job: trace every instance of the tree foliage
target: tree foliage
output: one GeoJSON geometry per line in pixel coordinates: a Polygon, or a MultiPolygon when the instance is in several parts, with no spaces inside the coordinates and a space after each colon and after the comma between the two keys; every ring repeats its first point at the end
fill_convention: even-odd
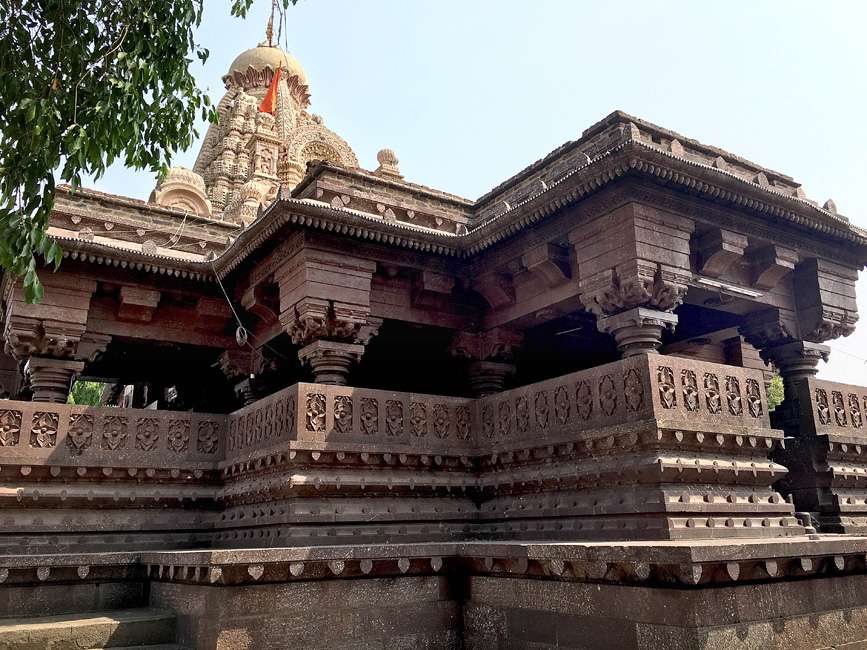
{"type": "MultiPolygon", "coordinates": [[[[213,121],[217,118],[208,96],[198,89],[189,68],[195,57],[204,63],[209,52],[195,42],[194,30],[201,23],[204,0],[0,0],[0,265],[22,278],[27,301],[40,301],[43,290],[37,274],[37,262],[57,268],[63,255],[58,243],[46,235],[57,180],[78,188],[84,173],[99,178],[113,161],[122,160],[128,167],[162,172],[169,166],[173,154],[190,146],[198,135],[193,128],[197,116],[213,121]]],[[[231,14],[244,17],[255,0],[231,0],[231,14]]],[[[280,0],[281,24],[291,0],[280,0]]]]}
{"type": "Polygon", "coordinates": [[[68,400],[69,404],[96,406],[100,405],[102,392],[104,385],[103,383],[83,380],[76,380],[69,395],[68,400]]]}
{"type": "Polygon", "coordinates": [[[775,374],[771,381],[768,391],[768,406],[769,410],[773,410],[784,400],[784,387],[782,378],[779,374],[775,374]]]}

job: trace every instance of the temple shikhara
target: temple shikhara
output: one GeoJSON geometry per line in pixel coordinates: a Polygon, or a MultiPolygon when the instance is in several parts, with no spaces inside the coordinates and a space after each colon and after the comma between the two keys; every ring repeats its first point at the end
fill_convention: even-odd
{"type": "Polygon", "coordinates": [[[395,152],[384,148],[367,170],[347,142],[311,110],[311,82],[294,56],[267,42],[239,54],[223,78],[226,90],[192,169],[173,168],[159,181],[147,202],[85,189],[59,190],[49,232],[65,250],[58,272],[43,271],[44,300],[27,305],[18,279],[3,277],[4,350],[0,375],[0,615],[0,648],[178,647],[223,650],[277,648],[853,648],[867,644],[867,388],[816,378],[830,340],[852,333],[858,320],[854,283],[867,262],[867,232],[851,224],[832,201],[816,201],[791,177],[617,110],[474,201],[404,178],[395,152]],[[75,380],[103,381],[104,407],[67,404],[75,380]],[[784,381],[785,399],[773,409],[766,396],[775,372],[784,381]]]}

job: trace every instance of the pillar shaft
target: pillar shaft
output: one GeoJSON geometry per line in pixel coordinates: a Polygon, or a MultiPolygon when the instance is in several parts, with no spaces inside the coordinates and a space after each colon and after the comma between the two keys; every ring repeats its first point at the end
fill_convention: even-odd
{"type": "Polygon", "coordinates": [[[29,378],[32,391],[32,401],[40,402],[63,403],[67,402],[73,378],[84,369],[84,362],[65,359],[58,359],[39,357],[32,357],[28,360],[25,371],[29,378]]]}
{"type": "Polygon", "coordinates": [[[329,341],[319,339],[301,349],[298,354],[302,364],[311,366],[315,383],[335,385],[346,385],[348,376],[351,366],[359,361],[364,351],[364,345],[329,341]]]}

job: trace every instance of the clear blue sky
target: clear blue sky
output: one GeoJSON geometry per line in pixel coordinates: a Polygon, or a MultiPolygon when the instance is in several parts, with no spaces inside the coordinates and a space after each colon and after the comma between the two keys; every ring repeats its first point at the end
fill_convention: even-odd
{"type": "MultiPolygon", "coordinates": [[[[300,60],[310,80],[313,111],[352,145],[363,167],[376,168],[375,153],[384,146],[395,150],[406,178],[473,199],[617,108],[790,175],[803,184],[808,196],[822,203],[830,196],[854,223],[867,228],[867,1],[806,2],[793,0],[724,2],[657,0],[604,2],[569,0],[302,0],[289,11],[289,50],[300,60]]],[[[218,100],[224,90],[220,78],[238,53],[262,40],[270,1],[259,0],[246,22],[229,17],[228,0],[205,0],[205,19],[197,37],[212,53],[207,65],[194,68],[200,84],[218,100]]],[[[821,371],[821,377],[867,385],[867,280],[859,283],[861,326],[853,336],[833,342],[832,361],[821,371]]],[[[154,185],[151,176],[114,167],[95,187],[145,199],[154,185]]],[[[174,161],[192,168],[198,144],[174,161]]]]}

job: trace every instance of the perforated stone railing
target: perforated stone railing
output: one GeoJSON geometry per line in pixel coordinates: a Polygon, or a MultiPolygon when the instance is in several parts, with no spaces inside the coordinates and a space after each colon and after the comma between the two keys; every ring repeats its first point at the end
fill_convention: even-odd
{"type": "Polygon", "coordinates": [[[0,404],[0,464],[146,467],[213,466],[222,456],[227,416],[198,413],[136,409],[106,408],[3,400],[0,404]]]}

